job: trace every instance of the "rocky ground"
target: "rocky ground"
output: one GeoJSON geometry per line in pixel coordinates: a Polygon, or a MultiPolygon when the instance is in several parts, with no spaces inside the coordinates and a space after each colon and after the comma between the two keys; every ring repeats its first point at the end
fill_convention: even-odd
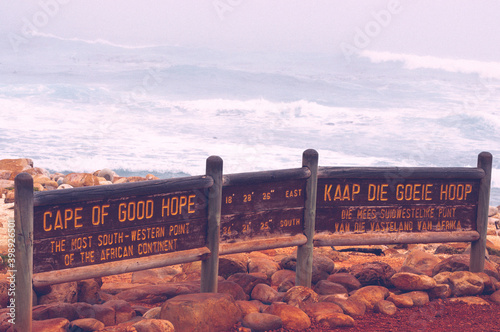
{"type": "MultiPolygon", "coordinates": [[[[175,331],[200,331],[452,331],[498,331],[500,324],[500,239],[495,224],[500,217],[496,208],[491,208],[488,232],[488,256],[484,273],[468,273],[468,243],[357,247],[363,249],[376,249],[373,253],[356,251],[346,247],[315,247],[313,266],[313,285],[311,289],[295,285],[295,248],[286,248],[223,256],[220,260],[218,294],[200,294],[201,262],[196,262],[57,285],[35,290],[33,316],[34,331],[104,331],[112,332],[175,331]]],[[[145,180],[146,178],[120,178],[109,172],[66,176],[49,174],[41,170],[34,170],[38,190],[55,189],[63,185],[99,184],[145,180]]],[[[13,217],[13,205],[9,199],[12,173],[2,172],[0,167],[0,190],[3,196],[0,202],[0,254],[6,253],[7,220],[13,217]]],[[[0,332],[10,330],[6,276],[4,267],[0,274],[0,309],[0,332]]],[[[20,166],[31,170],[34,166],[26,161],[20,166]]]]}

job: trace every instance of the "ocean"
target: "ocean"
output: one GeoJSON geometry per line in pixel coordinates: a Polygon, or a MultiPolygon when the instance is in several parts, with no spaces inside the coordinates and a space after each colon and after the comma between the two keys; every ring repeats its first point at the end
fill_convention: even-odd
{"type": "Polygon", "coordinates": [[[311,148],[318,150],[320,166],[435,166],[450,167],[475,166],[479,152],[488,151],[494,155],[491,206],[500,204],[500,87],[500,63],[365,51],[357,55],[296,53],[251,53],[155,45],[137,47],[112,44],[103,40],[64,39],[52,35],[38,34],[16,49],[0,49],[0,158],[32,158],[36,166],[59,172],[90,172],[109,167],[122,176],[154,174],[162,178],[204,174],[206,157],[217,154],[224,159],[224,173],[231,173],[300,167],[302,151],[311,148]]]}

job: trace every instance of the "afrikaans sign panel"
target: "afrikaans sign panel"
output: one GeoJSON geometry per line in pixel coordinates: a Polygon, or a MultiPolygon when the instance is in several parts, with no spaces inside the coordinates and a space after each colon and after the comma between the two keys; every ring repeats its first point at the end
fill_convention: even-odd
{"type": "Polygon", "coordinates": [[[350,178],[318,178],[318,193],[316,217],[316,232],[327,232],[336,234],[355,233],[427,232],[476,230],[476,219],[478,199],[479,180],[471,179],[405,179],[401,178],[389,181],[379,178],[370,179],[350,178]]]}

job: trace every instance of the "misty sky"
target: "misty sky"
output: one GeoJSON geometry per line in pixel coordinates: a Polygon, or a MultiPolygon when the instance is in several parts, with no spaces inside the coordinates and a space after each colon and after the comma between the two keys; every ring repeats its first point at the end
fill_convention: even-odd
{"type": "Polygon", "coordinates": [[[129,45],[172,45],[248,51],[264,51],[319,52],[336,53],[348,49],[384,51],[441,57],[500,61],[500,0],[471,1],[467,0],[446,0],[442,1],[420,0],[385,1],[335,0],[281,0],[277,1],[267,0],[129,0],[113,1],[91,0],[36,0],[18,1],[0,0],[0,47],[3,52],[9,51],[13,38],[24,38],[23,31],[35,27],[38,32],[66,38],[77,38],[90,40],[103,39],[113,43],[129,45]]]}

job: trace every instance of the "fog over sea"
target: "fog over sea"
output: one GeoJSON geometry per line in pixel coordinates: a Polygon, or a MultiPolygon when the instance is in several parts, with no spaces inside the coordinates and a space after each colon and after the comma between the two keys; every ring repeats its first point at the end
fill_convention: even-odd
{"type": "Polygon", "coordinates": [[[413,55],[363,51],[358,55],[307,53],[274,53],[224,52],[207,49],[156,45],[137,47],[112,44],[102,40],[65,39],[54,35],[40,33],[16,53],[11,51],[0,52],[0,158],[32,157],[35,166],[62,172],[90,172],[109,167],[122,176],[154,174],[162,178],[204,174],[206,157],[219,154],[224,160],[224,173],[230,173],[300,167],[302,151],[311,147],[319,152],[321,166],[474,166],[481,151],[490,151],[494,157],[491,205],[500,205],[500,63],[426,57],[413,55]]]}

